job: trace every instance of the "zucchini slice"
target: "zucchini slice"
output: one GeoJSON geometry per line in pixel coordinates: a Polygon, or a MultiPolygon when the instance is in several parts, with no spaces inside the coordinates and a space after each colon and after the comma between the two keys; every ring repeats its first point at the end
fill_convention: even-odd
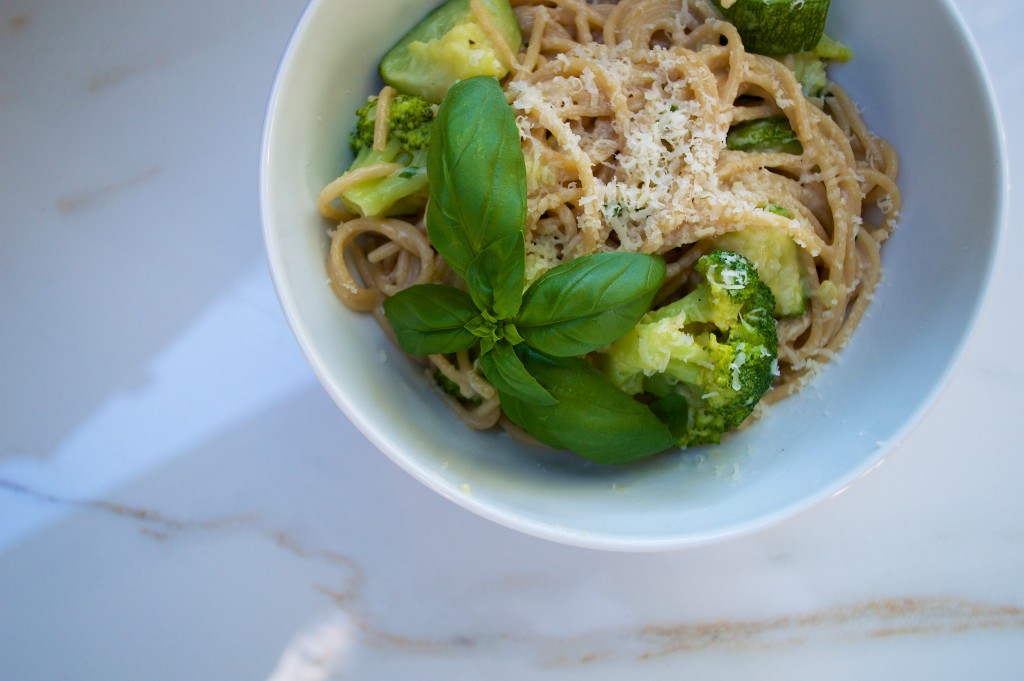
{"type": "MultiPolygon", "coordinates": [[[[452,84],[474,76],[485,75],[500,79],[508,73],[507,65],[503,61],[499,47],[493,44],[486,31],[475,19],[469,0],[448,0],[430,13],[386,53],[379,66],[379,72],[384,81],[402,93],[418,95],[434,103],[440,103],[452,84]]],[[[522,39],[520,27],[508,0],[477,0],[490,17],[492,25],[502,37],[513,55],[518,52],[522,39]]]]}
{"type": "Polygon", "coordinates": [[[780,55],[813,50],[823,35],[830,0],[736,0],[732,3],[714,0],[724,17],[737,28],[746,50],[764,55],[780,55]]]}

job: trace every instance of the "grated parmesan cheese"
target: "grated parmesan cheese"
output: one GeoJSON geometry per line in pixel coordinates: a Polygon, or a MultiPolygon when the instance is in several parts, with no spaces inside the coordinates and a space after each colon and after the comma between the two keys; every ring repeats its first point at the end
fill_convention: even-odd
{"type": "MultiPolygon", "coordinates": [[[[613,173],[595,174],[593,181],[582,182],[584,193],[578,198],[580,231],[600,235],[596,248],[610,241],[625,251],[661,252],[712,234],[723,221],[730,221],[764,203],[764,197],[737,186],[737,191],[721,182],[717,172],[730,121],[717,96],[702,96],[698,84],[715,81],[707,66],[685,49],[659,49],[637,52],[628,45],[585,44],[557,60],[566,73],[537,82],[517,81],[508,86],[522,138],[551,135],[557,142],[561,153],[583,168],[593,168],[601,163],[613,173]],[[584,111],[602,110],[612,121],[610,129],[593,134],[574,125],[584,111]],[[573,72],[571,64],[585,64],[573,72]]],[[[533,236],[532,249],[535,267],[551,259],[554,248],[543,243],[546,237],[533,236]]]]}

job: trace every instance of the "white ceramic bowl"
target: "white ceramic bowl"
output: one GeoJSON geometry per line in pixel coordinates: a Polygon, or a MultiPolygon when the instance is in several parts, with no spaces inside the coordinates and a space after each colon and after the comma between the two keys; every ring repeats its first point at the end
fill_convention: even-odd
{"type": "Polygon", "coordinates": [[[868,316],[843,354],[809,388],[778,406],[753,427],[706,451],[661,457],[629,467],[598,467],[572,455],[524,447],[503,434],[473,432],[463,427],[429,389],[421,373],[390,345],[371,317],[351,312],[338,302],[326,283],[324,224],[314,209],[319,189],[339,171],[354,108],[379,87],[375,67],[382,53],[435,4],[430,0],[313,0],[302,15],[280,67],[268,108],[261,162],[261,203],[268,257],[282,306],[298,340],[326,390],[361,431],[408,473],[463,507],[519,531],[569,544],[615,550],[659,550],[695,545],[742,534],[781,520],[840,490],[877,464],[902,439],[942,386],[967,337],[986,286],[1003,218],[1005,174],[997,116],[977,55],[952,5],[938,0],[847,0],[833,4],[828,31],[853,46],[856,57],[834,73],[861,105],[870,127],[894,143],[900,154],[904,208],[899,229],[884,250],[885,277],[868,316]]]}

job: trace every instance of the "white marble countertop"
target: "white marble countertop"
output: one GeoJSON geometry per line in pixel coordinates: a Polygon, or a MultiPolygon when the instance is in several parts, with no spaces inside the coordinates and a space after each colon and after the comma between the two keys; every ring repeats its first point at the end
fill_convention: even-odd
{"type": "MultiPolygon", "coordinates": [[[[608,554],[547,543],[482,520],[427,490],[374,449],[339,412],[308,369],[278,307],[261,248],[256,172],[263,111],[276,64],[304,2],[6,1],[0,4],[0,657],[3,681],[146,679],[542,679],[823,678],[1024,679],[1024,417],[1021,295],[1024,285],[1024,192],[1011,194],[1007,229],[989,296],[957,370],[927,416],[886,463],[840,495],[772,529],[726,543],[668,554],[608,554]]],[[[956,0],[991,74],[1004,120],[1012,174],[1023,164],[1024,5],[1014,0],[956,0]]]]}

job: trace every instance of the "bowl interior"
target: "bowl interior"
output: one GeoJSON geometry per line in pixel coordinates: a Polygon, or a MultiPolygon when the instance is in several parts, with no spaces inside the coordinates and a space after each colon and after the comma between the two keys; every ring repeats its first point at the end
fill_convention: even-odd
{"type": "Polygon", "coordinates": [[[281,65],[269,104],[261,163],[261,200],[268,257],[285,315],[323,385],[356,426],[401,467],[438,492],[480,515],[536,536],[595,548],[649,550],[693,545],[743,533],[784,518],[837,491],[877,463],[922,413],[946,378],[968,334],[985,287],[1002,222],[1005,182],[999,129],[987,83],[973,47],[951,5],[933,0],[865,0],[833,4],[828,32],[854,47],[855,58],[833,72],[861,106],[870,128],[893,142],[900,155],[904,208],[899,228],[883,250],[884,278],[867,317],[842,355],[799,394],[775,407],[756,425],[716,446],[661,457],[629,467],[599,467],[572,455],[527,447],[501,434],[466,430],[429,389],[422,373],[392,346],[369,316],[351,312],[337,301],[326,284],[324,224],[314,208],[318,191],[346,165],[346,141],[353,110],[379,85],[375,65],[384,51],[434,5],[420,0],[365,3],[358,0],[313,0],[300,20],[281,65]]]}

